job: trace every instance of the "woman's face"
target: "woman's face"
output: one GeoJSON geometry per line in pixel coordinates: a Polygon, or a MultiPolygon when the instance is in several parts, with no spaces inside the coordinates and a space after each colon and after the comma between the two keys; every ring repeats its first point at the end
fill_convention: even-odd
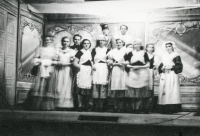
{"type": "Polygon", "coordinates": [[[68,38],[64,38],[66,39],[63,39],[62,44],[63,49],[64,48],[69,47],[70,43],[70,40],[68,38]]]}
{"type": "Polygon", "coordinates": [[[103,32],[103,35],[107,36],[109,32],[109,29],[105,29],[101,32],[103,32]]]}
{"type": "Polygon", "coordinates": [[[125,35],[127,31],[127,30],[126,26],[121,26],[120,29],[122,35],[125,35]]]}
{"type": "Polygon", "coordinates": [[[117,40],[116,42],[118,50],[119,49],[121,49],[122,48],[124,43],[123,42],[122,40],[117,40]]]}
{"type": "Polygon", "coordinates": [[[171,44],[166,44],[165,47],[166,45],[166,49],[168,53],[172,53],[173,52],[173,48],[171,44]]]}
{"type": "Polygon", "coordinates": [[[151,54],[154,50],[154,45],[149,44],[146,49],[148,51],[146,52],[151,52],[151,54]]]}
{"type": "Polygon", "coordinates": [[[83,47],[86,51],[87,50],[90,48],[90,42],[86,40],[85,42],[84,40],[83,47]]]}
{"type": "Polygon", "coordinates": [[[102,40],[99,40],[100,47],[104,47],[106,42],[104,39],[100,39],[102,40]]]}
{"type": "Polygon", "coordinates": [[[142,45],[138,42],[136,42],[134,43],[134,47],[137,51],[142,50],[140,48],[141,46],[142,45]]]}
{"type": "Polygon", "coordinates": [[[51,38],[50,37],[46,37],[45,40],[44,48],[45,47],[46,47],[50,45],[51,42],[52,44],[51,38]]]}

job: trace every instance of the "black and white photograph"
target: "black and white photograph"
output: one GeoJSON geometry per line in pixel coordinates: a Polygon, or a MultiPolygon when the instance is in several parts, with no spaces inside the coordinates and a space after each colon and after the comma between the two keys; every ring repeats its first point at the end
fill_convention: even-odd
{"type": "Polygon", "coordinates": [[[0,0],[0,136],[200,136],[200,0],[0,0]]]}

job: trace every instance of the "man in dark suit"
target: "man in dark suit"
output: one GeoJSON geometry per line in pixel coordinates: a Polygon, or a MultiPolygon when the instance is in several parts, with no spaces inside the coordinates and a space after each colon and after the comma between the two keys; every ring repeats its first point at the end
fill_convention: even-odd
{"type": "MultiPolygon", "coordinates": [[[[73,66],[72,65],[72,70],[74,74],[73,85],[73,90],[74,88],[73,94],[75,111],[76,110],[78,109],[78,97],[76,93],[77,88],[76,81],[77,83],[76,79],[77,81],[76,77],[78,72],[76,68],[73,66]]],[[[73,39],[74,45],[69,47],[77,52],[80,50],[81,50],[81,46],[80,45],[82,37],[81,35],[77,34],[76,33],[73,37],[73,39]]]]}
{"type": "Polygon", "coordinates": [[[76,33],[73,37],[73,39],[74,45],[72,46],[70,46],[70,48],[76,51],[80,50],[81,49],[80,44],[82,37],[81,35],[77,34],[76,33]]]}

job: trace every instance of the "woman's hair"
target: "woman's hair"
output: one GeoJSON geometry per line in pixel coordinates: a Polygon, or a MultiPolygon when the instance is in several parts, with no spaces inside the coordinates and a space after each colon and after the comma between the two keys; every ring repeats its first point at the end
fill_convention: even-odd
{"type": "Polygon", "coordinates": [[[63,39],[69,39],[70,43],[71,42],[69,37],[65,36],[63,38],[62,36],[61,43],[65,40],[63,39]]]}
{"type": "Polygon", "coordinates": [[[140,50],[143,50],[144,48],[142,45],[142,40],[140,39],[135,39],[133,42],[133,46],[135,43],[139,43],[140,47],[140,50]]]}
{"type": "Polygon", "coordinates": [[[52,37],[53,36],[47,35],[44,37],[44,41],[46,38],[50,38],[51,42],[53,40],[52,37]]]}
{"type": "Polygon", "coordinates": [[[80,37],[81,40],[82,38],[83,37],[79,34],[75,34],[73,37],[73,42],[76,36],[80,37]]]}
{"type": "Polygon", "coordinates": [[[125,46],[125,41],[123,39],[119,38],[118,38],[114,41],[118,42],[116,41],[121,40],[123,42],[123,46],[125,46]]]}
{"type": "Polygon", "coordinates": [[[43,45],[44,47],[45,41],[46,38],[50,38],[51,42],[53,41],[52,36],[48,35],[47,34],[44,38],[43,45]]]}
{"type": "Polygon", "coordinates": [[[125,26],[126,28],[126,30],[128,30],[128,26],[127,26],[123,24],[124,25],[120,25],[120,30],[122,26],[125,26]]]}
{"type": "Polygon", "coordinates": [[[127,45],[126,43],[126,47],[131,46],[129,45],[134,45],[132,43],[128,43],[127,45]]]}
{"type": "Polygon", "coordinates": [[[98,37],[97,38],[96,43],[96,47],[99,47],[100,43],[101,40],[105,40],[106,42],[106,37],[104,36],[100,36],[98,37]]]}
{"type": "Polygon", "coordinates": [[[167,44],[168,46],[168,44],[171,45],[172,49],[173,52],[174,50],[174,43],[169,41],[170,42],[166,42],[165,44],[165,48],[167,44]]]}
{"type": "Polygon", "coordinates": [[[145,49],[147,53],[147,48],[149,45],[153,45],[153,52],[155,52],[155,44],[153,43],[147,43],[146,45],[146,49],[145,49]]]}
{"type": "Polygon", "coordinates": [[[80,45],[81,49],[83,49],[83,45],[85,41],[89,41],[90,45],[89,49],[91,47],[91,43],[89,39],[83,39],[83,40],[80,45]]]}

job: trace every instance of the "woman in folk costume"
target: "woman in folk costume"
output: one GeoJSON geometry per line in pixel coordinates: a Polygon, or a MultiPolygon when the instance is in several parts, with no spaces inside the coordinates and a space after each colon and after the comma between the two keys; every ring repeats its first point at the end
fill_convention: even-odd
{"type": "Polygon", "coordinates": [[[134,41],[134,48],[136,49],[126,55],[126,61],[130,63],[127,66],[128,69],[129,67],[128,77],[126,82],[127,88],[127,92],[126,90],[125,97],[126,97],[130,107],[130,112],[140,113],[141,112],[146,112],[145,99],[151,97],[151,95],[148,89],[149,75],[149,68],[150,64],[149,63],[149,59],[147,54],[145,51],[141,50],[142,45],[142,41],[139,39],[138,39],[134,41]]]}
{"type": "Polygon", "coordinates": [[[111,77],[111,83],[110,94],[111,98],[114,98],[114,111],[117,112],[123,112],[125,109],[124,105],[124,100],[126,87],[125,82],[126,78],[125,67],[125,61],[124,57],[126,53],[126,47],[124,47],[125,44],[123,40],[119,38],[117,39],[116,40],[116,48],[110,51],[108,55],[109,61],[109,65],[112,66],[111,77]]]}
{"type": "Polygon", "coordinates": [[[79,111],[86,110],[89,108],[89,101],[91,96],[92,78],[92,58],[91,53],[89,50],[90,46],[91,48],[91,44],[90,40],[86,39],[84,39],[81,43],[81,47],[82,49],[76,53],[75,58],[74,65],[79,71],[77,74],[77,85],[78,103],[78,109],[79,111]]]}
{"type": "Polygon", "coordinates": [[[61,40],[62,47],[61,48],[58,52],[58,57],[59,61],[57,63],[56,69],[57,75],[56,92],[57,98],[56,103],[56,107],[60,109],[66,109],[70,110],[74,107],[73,100],[73,87],[72,89],[73,79],[72,65],[73,59],[74,61],[75,52],[74,50],[69,48],[70,42],[70,41],[69,37],[63,37],[61,40]]]}
{"type": "Polygon", "coordinates": [[[54,104],[55,98],[55,75],[54,66],[52,65],[56,64],[56,55],[55,48],[53,48],[52,43],[52,37],[48,36],[44,38],[44,43],[43,47],[39,47],[35,54],[34,59],[34,65],[37,66],[38,66],[36,75],[34,83],[34,88],[32,92],[32,104],[31,109],[34,110],[54,110],[55,106],[54,104]]]}
{"type": "Polygon", "coordinates": [[[148,108],[150,113],[151,109],[152,111],[153,106],[154,90],[154,75],[159,73],[157,72],[158,64],[158,58],[155,54],[154,56],[155,46],[153,43],[148,43],[150,44],[146,44],[146,51],[150,61],[149,74],[149,90],[151,94],[151,97],[150,98],[146,98],[146,100],[145,100],[147,112],[148,112],[148,108]]]}
{"type": "Polygon", "coordinates": [[[174,42],[167,42],[166,44],[165,42],[165,47],[168,53],[167,54],[162,56],[162,62],[159,67],[159,72],[161,75],[159,88],[158,99],[158,103],[160,107],[161,113],[173,113],[181,111],[181,96],[180,91],[179,76],[178,74],[182,72],[183,66],[180,56],[177,52],[174,52],[174,42]]]}
{"type": "Polygon", "coordinates": [[[108,72],[107,58],[107,54],[110,50],[109,49],[105,47],[106,43],[106,37],[102,35],[98,37],[97,42],[96,49],[95,47],[92,51],[92,59],[94,63],[93,70],[93,90],[92,94],[93,100],[93,107],[94,111],[100,110],[98,111],[104,111],[105,109],[105,104],[107,96],[107,92],[108,76],[108,72]]]}

